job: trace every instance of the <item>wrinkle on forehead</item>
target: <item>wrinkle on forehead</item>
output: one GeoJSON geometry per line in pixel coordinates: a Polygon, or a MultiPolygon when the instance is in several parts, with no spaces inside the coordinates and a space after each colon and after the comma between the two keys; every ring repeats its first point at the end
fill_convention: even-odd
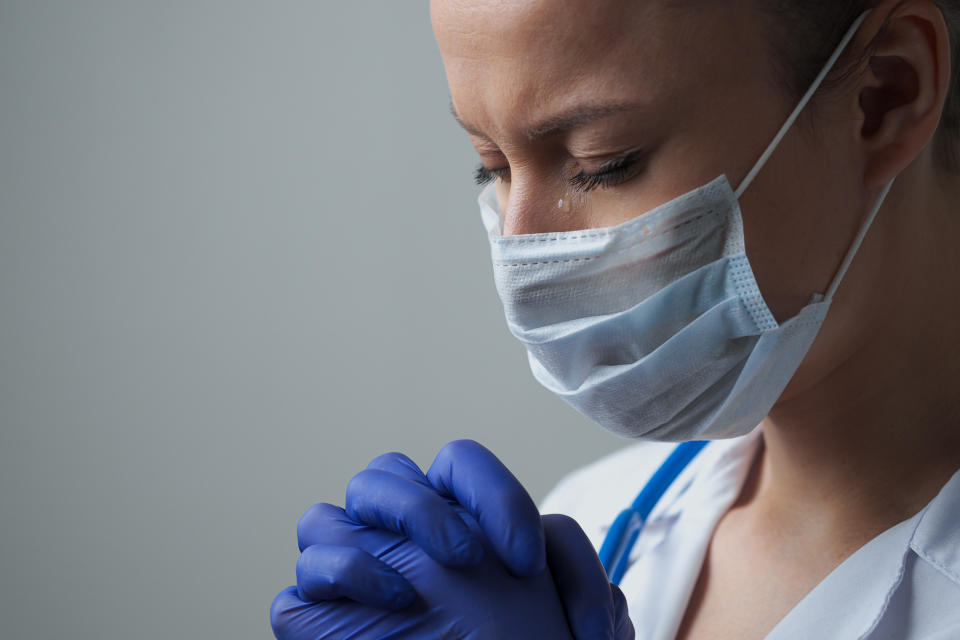
{"type": "Polygon", "coordinates": [[[704,98],[712,102],[745,78],[758,78],[766,65],[751,41],[765,44],[738,0],[699,3],[691,8],[688,0],[432,0],[431,9],[435,32],[447,72],[452,98],[458,112],[489,134],[509,138],[534,121],[588,99],[668,104],[674,118],[704,98]]]}
{"type": "MultiPolygon", "coordinates": [[[[676,57],[671,55],[677,28],[675,11],[665,16],[672,0],[433,0],[431,7],[434,28],[448,74],[454,104],[471,119],[473,108],[496,98],[498,109],[511,112],[511,123],[532,119],[537,112],[560,110],[588,96],[635,101],[639,95],[652,102],[679,73],[676,57]],[[640,62],[656,65],[656,74],[646,72],[640,62]]],[[[479,108],[486,113],[490,104],[479,108]]],[[[477,122],[488,129],[492,124],[477,122]]]]}

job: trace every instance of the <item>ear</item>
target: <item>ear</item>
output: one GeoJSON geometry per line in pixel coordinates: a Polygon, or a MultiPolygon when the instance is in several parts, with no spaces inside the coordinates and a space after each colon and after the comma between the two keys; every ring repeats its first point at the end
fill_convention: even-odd
{"type": "Polygon", "coordinates": [[[867,187],[880,187],[893,179],[918,156],[937,130],[949,89],[951,73],[951,47],[947,26],[940,10],[932,0],[883,0],[866,19],[861,32],[865,38],[874,37],[874,51],[867,61],[865,71],[859,85],[859,107],[862,123],[860,138],[865,157],[865,182],[867,187]]]}

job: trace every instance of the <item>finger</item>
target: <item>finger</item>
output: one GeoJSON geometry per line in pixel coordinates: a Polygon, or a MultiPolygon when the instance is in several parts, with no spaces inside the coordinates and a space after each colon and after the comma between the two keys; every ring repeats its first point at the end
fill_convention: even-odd
{"type": "Polygon", "coordinates": [[[628,614],[628,608],[625,596],[617,585],[610,584],[611,592],[613,598],[614,608],[615,630],[614,638],[617,640],[635,640],[635,630],[628,614]]]}
{"type": "Polygon", "coordinates": [[[578,524],[572,519],[563,515],[546,515],[542,517],[546,538],[546,550],[547,560],[560,599],[566,613],[569,626],[576,640],[614,639],[615,618],[614,604],[607,576],[593,546],[578,524]]]}
{"type": "Polygon", "coordinates": [[[432,488],[379,469],[367,469],[357,474],[348,485],[345,511],[350,518],[360,523],[406,536],[440,564],[452,568],[472,568],[480,562],[483,552],[482,542],[471,530],[451,505],[432,488]]]}
{"type": "Polygon", "coordinates": [[[305,602],[315,602],[345,598],[371,606],[390,610],[403,608],[412,604],[416,596],[415,590],[400,573],[379,559],[356,547],[325,545],[313,545],[304,550],[299,559],[296,566],[298,596],[305,602]]]}
{"type": "Polygon", "coordinates": [[[301,552],[315,544],[326,544],[361,547],[373,555],[379,555],[381,551],[395,545],[404,538],[395,533],[368,527],[351,519],[341,507],[325,503],[317,503],[308,508],[298,521],[297,528],[298,545],[301,552]]]}
{"type": "Polygon", "coordinates": [[[303,612],[310,607],[310,603],[304,603],[298,596],[297,586],[289,586],[283,590],[274,598],[270,608],[270,620],[271,628],[277,640],[293,640],[297,638],[296,631],[296,622],[303,612]]]}
{"type": "MultiPolygon", "coordinates": [[[[338,600],[315,603],[301,601],[296,586],[290,586],[279,593],[273,600],[270,610],[270,625],[277,640],[343,640],[348,634],[350,638],[391,637],[412,637],[408,630],[402,627],[402,618],[398,622],[398,612],[381,610],[348,600],[338,600]]],[[[410,612],[404,611],[400,615],[407,616],[410,612]]]]}
{"type": "MultiPolygon", "coordinates": [[[[377,558],[383,558],[405,543],[424,551],[417,544],[404,534],[359,523],[347,514],[343,508],[325,503],[317,503],[306,510],[298,522],[297,529],[298,544],[301,552],[313,545],[325,545],[355,547],[363,550],[377,558]]],[[[475,529],[472,534],[477,541],[482,540],[482,533],[475,529]]],[[[452,509],[461,509],[458,505],[452,506],[446,505],[452,509]]],[[[424,490],[435,494],[433,487],[424,490]]],[[[465,513],[464,517],[473,519],[465,513]]]]}
{"type": "Polygon", "coordinates": [[[546,568],[544,535],[539,513],[528,493],[507,468],[488,450],[478,443],[470,440],[458,440],[447,444],[439,453],[427,473],[428,480],[441,493],[455,498],[475,519],[502,561],[513,574],[523,577],[536,575],[546,568]]]}
{"type": "Polygon", "coordinates": [[[366,469],[377,469],[390,472],[415,482],[431,487],[425,475],[417,464],[404,454],[396,452],[391,452],[380,455],[369,463],[366,469]]]}

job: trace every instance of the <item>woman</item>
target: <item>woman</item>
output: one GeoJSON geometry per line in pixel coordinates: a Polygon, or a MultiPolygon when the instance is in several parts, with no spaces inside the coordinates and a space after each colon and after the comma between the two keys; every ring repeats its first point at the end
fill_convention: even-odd
{"type": "Polygon", "coordinates": [[[566,478],[542,507],[574,517],[539,516],[520,486],[489,452],[469,441],[449,444],[425,475],[399,453],[381,456],[350,482],[346,510],[317,504],[301,519],[298,582],[275,599],[271,618],[278,638],[710,638],[960,638],[960,348],[955,319],[960,309],[960,213],[957,209],[960,90],[950,66],[960,48],[960,2],[945,0],[538,1],[434,0],[431,14],[452,94],[453,109],[480,156],[481,206],[510,330],[526,344],[536,379],[604,427],[645,441],[566,478]],[[602,555],[622,587],[609,586],[595,554],[610,524],[681,440],[693,442],[675,480],[644,517],[632,549],[615,538],[602,555]]]}

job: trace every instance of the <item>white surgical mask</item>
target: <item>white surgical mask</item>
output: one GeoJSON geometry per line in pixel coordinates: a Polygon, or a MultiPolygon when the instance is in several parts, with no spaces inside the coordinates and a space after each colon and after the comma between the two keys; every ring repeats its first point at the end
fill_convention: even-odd
{"type": "Polygon", "coordinates": [[[510,331],[525,345],[535,379],[585,415],[614,432],[628,437],[666,441],[731,438],[750,432],[766,416],[801,363],[826,316],[833,295],[893,182],[887,184],[866,218],[826,293],[813,295],[810,303],[791,319],[778,324],[764,301],[746,255],[739,199],[829,71],[866,16],[867,11],[856,20],[772,142],[735,192],[725,175],[618,226],[575,231],[504,236],[493,184],[484,189],[479,198],[483,221],[488,232],[496,283],[510,331]]]}

